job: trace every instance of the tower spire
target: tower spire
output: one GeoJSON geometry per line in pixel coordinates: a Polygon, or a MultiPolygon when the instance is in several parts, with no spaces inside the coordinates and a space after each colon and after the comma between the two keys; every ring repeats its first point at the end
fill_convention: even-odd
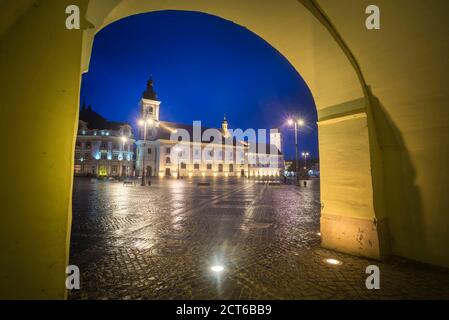
{"type": "Polygon", "coordinates": [[[228,124],[226,116],[226,114],[224,114],[224,118],[222,124],[222,130],[225,137],[229,136],[228,135],[228,124]]]}
{"type": "Polygon", "coordinates": [[[147,87],[143,94],[143,98],[149,100],[153,100],[157,101],[157,95],[154,89],[154,82],[151,75],[148,81],[147,82],[147,87]]]}
{"type": "Polygon", "coordinates": [[[154,89],[154,83],[151,75],[147,83],[147,88],[143,93],[142,98],[139,104],[140,108],[140,112],[142,119],[150,119],[159,124],[160,108],[161,102],[159,101],[156,93],[154,89]]]}

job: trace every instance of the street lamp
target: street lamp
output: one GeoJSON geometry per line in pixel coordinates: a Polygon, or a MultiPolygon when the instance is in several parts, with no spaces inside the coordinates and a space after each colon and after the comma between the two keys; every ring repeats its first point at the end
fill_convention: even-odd
{"type": "Polygon", "coordinates": [[[85,161],[84,157],[81,157],[80,161],[81,163],[81,175],[85,174],[84,173],[84,161],[85,161]]]}
{"type": "Polygon", "coordinates": [[[139,126],[143,127],[144,129],[144,134],[142,158],[142,179],[141,186],[145,186],[145,161],[146,147],[146,143],[148,126],[152,126],[154,122],[152,119],[147,118],[145,119],[141,119],[139,122],[139,126]]]}
{"type": "Polygon", "coordinates": [[[305,168],[307,171],[307,160],[310,155],[309,152],[303,152],[302,155],[305,159],[305,168]]]}
{"type": "Polygon", "coordinates": [[[121,136],[122,146],[122,156],[120,161],[121,163],[121,172],[120,174],[122,178],[124,176],[123,167],[123,162],[125,158],[125,144],[126,144],[128,140],[124,135],[122,138],[121,136]]]}
{"type": "Polygon", "coordinates": [[[301,127],[305,125],[305,123],[303,119],[296,118],[292,118],[287,121],[289,126],[294,126],[295,134],[295,150],[296,170],[296,175],[297,185],[299,185],[299,158],[299,154],[298,135],[298,127],[301,127]]]}
{"type": "Polygon", "coordinates": [[[180,157],[182,152],[182,148],[178,147],[176,147],[175,150],[177,153],[177,160],[178,164],[177,177],[178,181],[180,178],[180,157]]]}

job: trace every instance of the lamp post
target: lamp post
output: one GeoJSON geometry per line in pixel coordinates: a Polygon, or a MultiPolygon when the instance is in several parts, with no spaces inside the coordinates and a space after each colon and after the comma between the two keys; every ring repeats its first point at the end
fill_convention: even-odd
{"type": "Polygon", "coordinates": [[[139,121],[139,125],[144,128],[144,135],[142,157],[142,169],[141,167],[142,175],[142,179],[141,186],[145,186],[145,162],[146,146],[147,134],[148,126],[151,125],[152,125],[153,121],[152,119],[147,118],[139,121]]]}
{"type": "Polygon", "coordinates": [[[299,179],[300,181],[299,172],[300,174],[299,165],[299,152],[298,133],[298,127],[300,127],[304,126],[304,120],[295,118],[293,119],[289,119],[288,121],[288,125],[290,126],[294,126],[295,136],[295,153],[296,171],[296,175],[297,185],[299,185],[299,179]]]}
{"type": "Polygon", "coordinates": [[[80,161],[81,163],[81,176],[84,175],[84,160],[85,162],[84,157],[81,157],[80,161]]]}
{"type": "Polygon", "coordinates": [[[310,155],[309,152],[303,152],[302,155],[305,159],[305,168],[307,171],[307,160],[310,155]]]}
{"type": "Polygon", "coordinates": [[[302,155],[304,158],[304,169],[306,172],[307,175],[307,159],[310,155],[311,154],[307,152],[303,152],[302,155]]]}
{"type": "Polygon", "coordinates": [[[177,165],[178,163],[177,177],[178,181],[180,178],[180,159],[182,151],[183,150],[179,147],[176,147],[175,150],[177,153],[177,165]]]}
{"type": "Polygon", "coordinates": [[[249,157],[249,153],[247,152],[245,152],[245,156],[244,161],[246,161],[247,167],[247,171],[246,178],[249,179],[250,177],[250,168],[249,157]]]}
{"type": "Polygon", "coordinates": [[[125,144],[126,144],[128,140],[124,135],[121,139],[122,143],[122,156],[121,163],[122,161],[121,166],[121,174],[120,174],[122,178],[124,176],[123,171],[123,162],[125,158],[125,144]]]}

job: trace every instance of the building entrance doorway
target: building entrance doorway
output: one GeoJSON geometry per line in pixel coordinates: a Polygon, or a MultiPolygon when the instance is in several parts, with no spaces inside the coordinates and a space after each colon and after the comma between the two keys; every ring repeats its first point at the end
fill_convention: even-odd
{"type": "Polygon", "coordinates": [[[99,174],[97,174],[101,177],[107,176],[108,175],[108,171],[106,166],[100,166],[99,170],[99,174]]]}

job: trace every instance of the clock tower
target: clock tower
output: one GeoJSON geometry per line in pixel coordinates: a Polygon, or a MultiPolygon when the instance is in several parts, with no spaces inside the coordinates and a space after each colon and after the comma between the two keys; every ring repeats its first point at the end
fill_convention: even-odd
{"type": "Polygon", "coordinates": [[[154,81],[150,78],[147,83],[147,88],[143,93],[142,98],[140,102],[140,110],[141,118],[149,120],[150,119],[154,121],[154,122],[158,124],[160,120],[159,115],[160,117],[160,108],[161,102],[158,100],[156,92],[154,90],[154,81]]]}

